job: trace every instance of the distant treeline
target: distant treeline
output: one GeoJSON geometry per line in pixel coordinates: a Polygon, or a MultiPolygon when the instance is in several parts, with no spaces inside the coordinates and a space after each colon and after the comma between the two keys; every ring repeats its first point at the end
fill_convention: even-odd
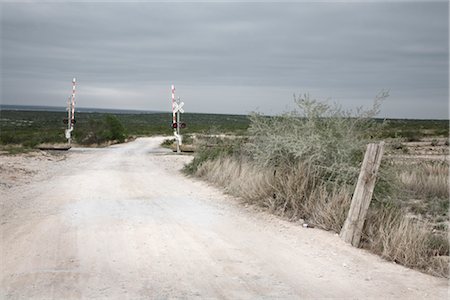
{"type": "MultiPolygon", "coordinates": [[[[73,135],[76,142],[82,144],[102,143],[112,139],[121,142],[129,136],[171,135],[172,131],[171,127],[172,117],[171,113],[99,113],[77,112],[75,128],[73,135]]],[[[49,111],[0,110],[0,141],[1,145],[14,144],[19,144],[29,147],[42,143],[62,143],[66,142],[64,135],[65,126],[63,121],[66,117],[66,112],[49,111]]],[[[181,120],[188,125],[182,134],[203,133],[213,134],[224,133],[239,135],[246,135],[250,122],[248,116],[242,115],[208,114],[194,113],[184,113],[181,120]]],[[[447,120],[425,120],[391,119],[385,121],[387,125],[382,128],[381,136],[387,138],[403,138],[409,141],[415,141],[425,137],[448,136],[449,128],[447,120]]]]}
{"type": "MultiPolygon", "coordinates": [[[[172,115],[168,113],[129,114],[125,113],[95,113],[77,112],[73,135],[75,142],[82,144],[100,144],[119,136],[127,137],[134,136],[170,135],[173,129],[171,127],[172,115]]],[[[65,143],[64,130],[67,126],[62,122],[67,116],[66,112],[41,111],[0,110],[0,144],[20,144],[30,147],[43,143],[65,143]]],[[[199,133],[221,133],[244,134],[249,125],[248,117],[241,115],[225,115],[190,113],[184,113],[181,120],[188,125],[182,134],[199,133]]]]}

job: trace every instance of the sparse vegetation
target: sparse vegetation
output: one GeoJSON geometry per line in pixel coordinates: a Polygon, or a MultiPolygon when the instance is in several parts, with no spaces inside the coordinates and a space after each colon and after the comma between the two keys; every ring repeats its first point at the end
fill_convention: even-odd
{"type": "MultiPolygon", "coordinates": [[[[75,129],[73,133],[76,143],[85,144],[100,144],[110,140],[120,141],[130,137],[160,135],[171,135],[173,131],[170,127],[172,116],[168,113],[131,114],[120,113],[114,114],[77,112],[75,129]],[[104,127],[108,127],[113,130],[108,132],[104,127]],[[119,121],[123,128],[120,128],[119,121]]],[[[65,112],[38,111],[16,111],[0,110],[0,144],[4,149],[8,144],[17,147],[32,148],[41,143],[57,144],[65,143],[64,130],[66,126],[62,120],[67,117],[65,112]]],[[[183,130],[183,134],[186,138],[193,133],[200,133],[209,132],[211,128],[215,128],[217,132],[232,134],[243,134],[248,127],[249,121],[247,116],[241,115],[220,115],[185,113],[182,120],[187,124],[187,128],[183,130]]]]}
{"type": "MultiPolygon", "coordinates": [[[[244,201],[265,207],[278,214],[293,220],[302,219],[323,229],[339,232],[346,218],[361,162],[365,143],[383,135],[386,124],[374,121],[372,117],[377,113],[380,102],[387,94],[380,94],[372,109],[365,111],[359,110],[356,114],[312,100],[307,96],[296,99],[300,110],[275,117],[252,115],[247,140],[241,145],[225,140],[215,143],[217,147],[200,147],[192,163],[186,166],[185,171],[223,187],[228,193],[241,197],[244,201]]],[[[387,160],[382,165],[375,192],[363,233],[362,246],[390,260],[440,276],[448,276],[448,244],[445,231],[435,229],[438,225],[446,230],[448,203],[448,163],[400,166],[387,160]],[[413,197],[428,201],[422,212],[411,215],[410,200],[413,197]],[[444,223],[433,223],[439,215],[444,223]],[[429,218],[433,213],[435,219],[429,218]]]]}
{"type": "Polygon", "coordinates": [[[448,261],[449,249],[448,242],[445,235],[434,235],[430,230],[429,224],[408,218],[403,215],[400,210],[385,206],[380,207],[376,210],[372,210],[366,221],[364,231],[365,236],[364,247],[365,247],[387,259],[409,267],[418,269],[434,275],[448,277],[448,261]]]}
{"type": "MultiPolygon", "coordinates": [[[[401,170],[399,175],[400,179],[404,186],[405,190],[409,192],[411,196],[423,199],[444,199],[448,197],[449,190],[448,192],[449,167],[447,162],[443,161],[419,162],[412,163],[403,163],[402,165],[398,166],[401,170]]],[[[440,212],[444,214],[444,211],[440,212]]]]}
{"type": "Polygon", "coordinates": [[[82,125],[82,130],[75,131],[74,137],[78,143],[86,145],[96,144],[99,145],[105,143],[109,141],[115,141],[120,143],[124,142],[127,136],[126,132],[124,127],[120,121],[116,116],[112,115],[106,115],[101,119],[89,119],[87,123],[82,125]]]}
{"type": "Polygon", "coordinates": [[[162,147],[169,148],[174,144],[176,140],[174,139],[176,138],[167,138],[169,139],[165,139],[161,144],[162,147]]]}
{"type": "MultiPolygon", "coordinates": [[[[221,186],[229,193],[241,197],[247,202],[262,206],[276,213],[292,220],[302,219],[323,229],[339,232],[346,217],[365,145],[368,141],[387,138],[392,139],[387,151],[405,156],[420,154],[426,155],[430,147],[439,148],[443,155],[448,155],[448,121],[420,120],[390,120],[386,122],[373,119],[379,107],[379,101],[368,111],[360,110],[353,114],[340,108],[312,100],[306,96],[296,99],[299,110],[281,116],[271,117],[255,114],[249,117],[245,116],[198,114],[183,114],[183,121],[189,125],[183,132],[187,144],[193,133],[206,133],[195,140],[197,151],[194,161],[185,167],[185,171],[221,186]],[[233,134],[233,138],[225,138],[219,135],[224,133],[233,134]]],[[[373,199],[363,233],[362,246],[390,260],[440,276],[448,276],[448,241],[446,237],[449,223],[448,208],[448,162],[395,162],[386,156],[383,162],[373,199]]],[[[78,113],[74,134],[76,142],[86,144],[101,144],[110,140],[124,141],[128,136],[171,135],[171,115],[167,113],[143,114],[114,114],[107,116],[101,113],[78,113]]],[[[0,140],[3,150],[12,153],[26,151],[41,143],[64,143],[64,112],[0,111],[0,140]]],[[[174,141],[169,138],[164,144],[169,147],[174,141]]],[[[377,100],[382,100],[387,94],[380,94],[377,100]]]]}

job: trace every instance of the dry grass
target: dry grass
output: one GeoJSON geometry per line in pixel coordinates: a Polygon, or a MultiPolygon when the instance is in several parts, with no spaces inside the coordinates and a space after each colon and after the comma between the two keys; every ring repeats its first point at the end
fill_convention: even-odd
{"type": "Polygon", "coordinates": [[[428,198],[448,198],[449,194],[449,167],[447,162],[420,162],[415,164],[403,166],[403,171],[400,172],[399,176],[402,183],[404,184],[405,188],[414,193],[415,195],[428,198]]]}
{"type": "Polygon", "coordinates": [[[311,169],[304,165],[299,165],[294,169],[279,170],[264,168],[250,162],[230,157],[221,157],[215,160],[206,161],[198,168],[196,175],[212,183],[224,188],[227,193],[240,197],[250,203],[255,203],[265,207],[276,213],[287,217],[293,220],[302,218],[314,225],[327,230],[339,231],[344,223],[350,205],[351,195],[351,189],[347,186],[329,185],[316,179],[311,169]]]}
{"type": "MultiPolygon", "coordinates": [[[[240,197],[246,201],[263,206],[278,214],[293,220],[301,218],[318,227],[336,232],[340,232],[347,215],[351,200],[353,186],[332,184],[318,180],[318,176],[312,168],[299,164],[293,168],[279,169],[275,170],[255,164],[247,160],[228,156],[223,156],[213,160],[208,160],[202,163],[194,174],[212,183],[222,187],[230,194],[240,197]]],[[[400,208],[380,205],[371,205],[364,229],[362,246],[387,259],[438,276],[448,277],[448,241],[441,235],[432,234],[432,228],[429,224],[406,218],[400,208]]],[[[438,171],[429,167],[429,171],[438,171]]]]}
{"type": "Polygon", "coordinates": [[[405,217],[398,209],[381,207],[371,211],[366,221],[363,233],[363,247],[368,249],[375,253],[380,255],[386,259],[438,276],[449,277],[449,245],[446,236],[433,234],[429,224],[405,217]]]}
{"type": "MultiPolygon", "coordinates": [[[[247,201],[264,206],[276,213],[292,220],[301,219],[320,228],[340,232],[347,216],[352,194],[358,176],[364,146],[376,136],[381,126],[371,118],[378,113],[380,101],[386,97],[388,93],[381,93],[369,111],[357,110],[356,114],[311,99],[306,95],[295,100],[300,110],[270,118],[259,115],[252,115],[247,139],[238,145],[215,140],[216,147],[200,149],[192,163],[185,168],[189,174],[195,174],[222,187],[229,193],[240,197],[247,201]]],[[[432,233],[433,226],[420,220],[429,220],[430,214],[434,218],[448,218],[448,165],[424,164],[399,166],[385,162],[381,168],[364,232],[363,246],[386,258],[417,269],[441,276],[448,276],[448,240],[439,233],[432,233]],[[417,215],[420,209],[420,218],[410,219],[406,217],[408,212],[417,215]],[[410,207],[415,200],[420,202],[415,211],[410,207]]]]}
{"type": "Polygon", "coordinates": [[[196,175],[225,189],[225,191],[233,195],[238,196],[251,203],[258,201],[266,202],[270,197],[271,199],[272,185],[270,171],[265,171],[257,170],[253,165],[246,161],[241,161],[228,157],[221,157],[217,159],[205,161],[198,169],[196,175]]]}

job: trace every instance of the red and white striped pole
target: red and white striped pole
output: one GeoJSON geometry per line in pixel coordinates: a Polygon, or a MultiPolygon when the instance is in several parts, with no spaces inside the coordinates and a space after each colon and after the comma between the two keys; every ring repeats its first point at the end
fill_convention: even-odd
{"type": "Polygon", "coordinates": [[[176,120],[175,103],[175,88],[173,84],[172,84],[171,88],[172,96],[172,106],[173,118],[173,122],[172,126],[175,122],[176,124],[176,120]]]}
{"type": "Polygon", "coordinates": [[[75,104],[75,100],[76,82],[76,78],[73,78],[73,82],[72,80],[73,86],[72,94],[71,105],[71,118],[70,122],[71,124],[71,128],[73,131],[74,122],[75,104]]]}
{"type": "Polygon", "coordinates": [[[175,97],[175,88],[173,84],[172,84],[171,88],[172,92],[172,105],[173,119],[172,124],[174,132],[174,135],[176,139],[177,147],[177,153],[180,153],[180,137],[178,133],[179,128],[179,123],[177,119],[177,115],[179,114],[176,107],[177,107],[175,97]]]}

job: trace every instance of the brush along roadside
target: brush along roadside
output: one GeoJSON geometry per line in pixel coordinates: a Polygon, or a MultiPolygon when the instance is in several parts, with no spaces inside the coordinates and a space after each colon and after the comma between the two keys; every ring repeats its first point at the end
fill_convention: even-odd
{"type": "MultiPolygon", "coordinates": [[[[200,145],[192,162],[185,167],[185,172],[201,178],[225,189],[227,193],[240,197],[246,202],[261,206],[293,221],[303,219],[317,227],[339,233],[346,219],[359,171],[364,147],[368,141],[376,139],[381,124],[373,122],[372,116],[377,113],[379,106],[376,102],[373,108],[368,111],[360,111],[355,115],[332,106],[305,97],[296,99],[300,111],[273,117],[257,115],[252,116],[247,138],[239,140],[223,139],[212,142],[207,138],[200,145]],[[206,147],[213,143],[216,147],[206,147]]],[[[373,198],[364,227],[360,246],[394,262],[438,276],[448,277],[449,247],[446,228],[436,229],[434,220],[429,217],[430,208],[422,214],[412,214],[407,200],[412,197],[421,198],[425,201],[430,201],[430,191],[439,202],[448,200],[448,182],[448,166],[424,166],[420,168],[399,166],[387,159],[382,162],[373,198]],[[439,174],[435,179],[429,179],[430,174],[439,174]]],[[[436,210],[436,215],[448,223],[448,203],[446,211],[444,206],[436,210]]]]}
{"type": "MultiPolygon", "coordinates": [[[[354,187],[350,184],[344,185],[329,184],[318,179],[307,165],[298,165],[294,168],[289,170],[279,170],[263,168],[247,161],[229,157],[220,156],[214,159],[208,159],[201,163],[194,175],[223,188],[229,194],[240,197],[246,202],[264,207],[276,214],[294,221],[301,219],[317,227],[339,233],[347,216],[354,187]]],[[[388,260],[438,276],[448,277],[449,247],[446,237],[447,226],[437,230],[427,215],[409,215],[410,206],[393,197],[393,198],[374,199],[370,207],[363,232],[361,247],[372,251],[388,260]]],[[[443,214],[437,214],[447,222],[449,217],[443,214]]]]}

